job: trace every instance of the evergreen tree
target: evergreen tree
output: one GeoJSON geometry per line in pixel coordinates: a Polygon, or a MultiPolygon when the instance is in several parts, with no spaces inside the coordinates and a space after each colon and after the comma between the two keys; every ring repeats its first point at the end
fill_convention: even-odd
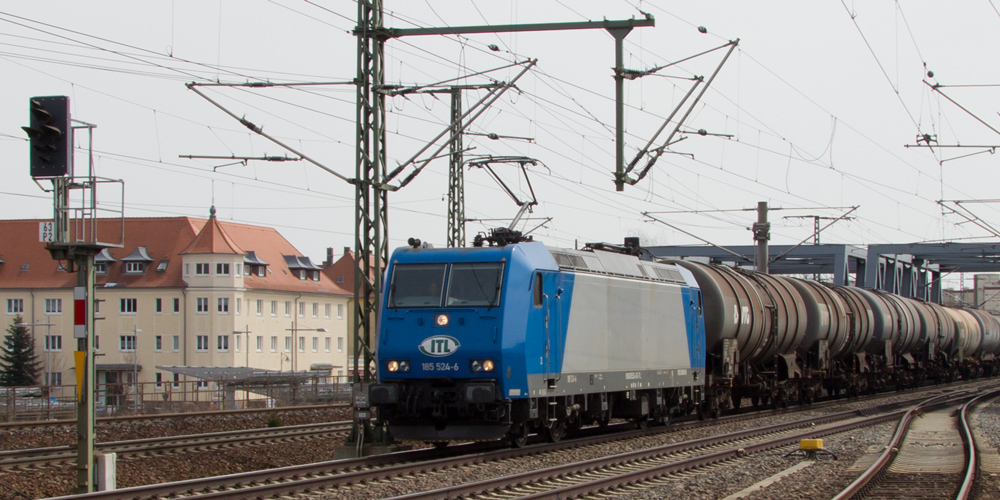
{"type": "Polygon", "coordinates": [[[8,327],[0,355],[0,386],[10,387],[39,385],[39,377],[42,365],[36,355],[34,339],[30,334],[27,327],[15,325],[23,322],[22,316],[16,316],[12,324],[8,327]]]}

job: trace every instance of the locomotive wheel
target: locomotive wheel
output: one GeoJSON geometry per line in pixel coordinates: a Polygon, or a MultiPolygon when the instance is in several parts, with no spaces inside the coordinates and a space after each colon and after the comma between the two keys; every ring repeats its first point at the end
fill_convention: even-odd
{"type": "Polygon", "coordinates": [[[549,423],[544,429],[544,433],[548,441],[554,443],[559,443],[565,435],[566,431],[565,422],[562,420],[556,420],[549,423]]]}
{"type": "Polygon", "coordinates": [[[513,424],[508,434],[508,440],[513,448],[522,448],[526,446],[528,437],[527,427],[523,422],[518,424],[513,424]]]}

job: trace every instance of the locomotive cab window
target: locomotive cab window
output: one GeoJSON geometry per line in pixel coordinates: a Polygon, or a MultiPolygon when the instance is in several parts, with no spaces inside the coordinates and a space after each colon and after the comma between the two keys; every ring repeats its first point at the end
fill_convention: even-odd
{"type": "Polygon", "coordinates": [[[534,307],[542,307],[543,303],[543,288],[542,286],[543,282],[541,273],[535,273],[534,288],[533,294],[534,298],[534,307]]]}
{"type": "Polygon", "coordinates": [[[503,271],[503,262],[491,262],[489,263],[453,263],[450,275],[446,305],[452,307],[495,307],[499,305],[503,271]]]}
{"type": "Polygon", "coordinates": [[[428,307],[440,307],[443,293],[446,264],[397,265],[394,269],[388,303],[391,308],[428,307]]]}

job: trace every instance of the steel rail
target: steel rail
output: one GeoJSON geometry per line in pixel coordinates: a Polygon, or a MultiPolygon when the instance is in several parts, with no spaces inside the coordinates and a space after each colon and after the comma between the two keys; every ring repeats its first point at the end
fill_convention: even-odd
{"type": "MultiPolygon", "coordinates": [[[[351,421],[343,422],[308,424],[270,428],[247,429],[243,430],[149,438],[134,440],[97,443],[94,448],[102,453],[117,453],[122,456],[143,453],[173,451],[191,448],[217,447],[232,444],[311,436],[350,431],[351,421]]],[[[45,464],[76,459],[77,454],[75,445],[53,447],[4,451],[0,451],[0,469],[6,469],[33,464],[45,464]]]]}
{"type": "MultiPolygon", "coordinates": [[[[336,404],[297,406],[235,410],[219,410],[192,412],[134,415],[110,417],[98,417],[95,423],[115,423],[154,420],[167,420],[202,417],[228,417],[232,416],[262,413],[266,414],[275,413],[336,409],[349,409],[351,405],[344,403],[336,404]]],[[[73,419],[0,422],[0,432],[24,428],[55,427],[71,425],[76,425],[77,420],[73,419]]]]}
{"type": "Polygon", "coordinates": [[[871,466],[831,500],[846,500],[862,495],[875,484],[876,480],[884,475],[895,457],[899,453],[899,448],[905,437],[911,423],[921,410],[939,406],[954,402],[957,398],[950,398],[946,395],[942,395],[919,404],[908,410],[897,426],[896,430],[883,451],[871,466]]]}
{"type": "Polygon", "coordinates": [[[1000,391],[996,391],[981,395],[971,400],[962,406],[959,416],[960,423],[959,430],[962,436],[967,460],[963,477],[962,484],[956,496],[956,500],[966,500],[970,498],[975,483],[976,473],[978,469],[977,458],[977,450],[975,438],[970,426],[968,416],[970,409],[981,402],[984,398],[995,396],[1000,393],[1000,391]]]}

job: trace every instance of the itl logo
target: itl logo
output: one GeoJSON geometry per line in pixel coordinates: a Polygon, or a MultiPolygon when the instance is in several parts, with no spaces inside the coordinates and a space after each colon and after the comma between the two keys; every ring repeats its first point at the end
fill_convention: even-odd
{"type": "Polygon", "coordinates": [[[450,336],[433,336],[425,339],[419,344],[418,348],[423,354],[434,357],[444,357],[453,354],[460,346],[458,340],[450,336]]]}

